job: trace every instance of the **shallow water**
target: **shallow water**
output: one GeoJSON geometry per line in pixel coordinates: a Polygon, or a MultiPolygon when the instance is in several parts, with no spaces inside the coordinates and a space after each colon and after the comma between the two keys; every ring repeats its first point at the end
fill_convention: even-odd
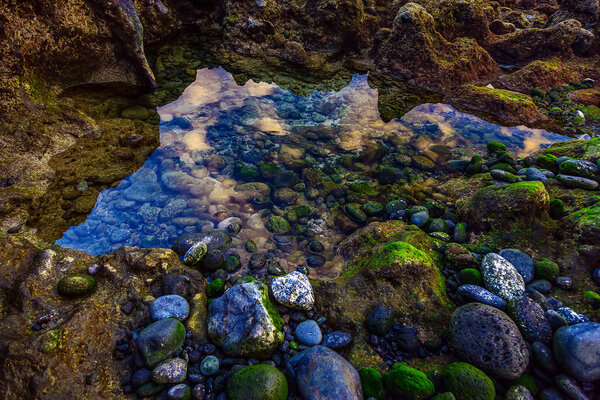
{"type": "MultiPolygon", "coordinates": [[[[126,178],[116,187],[102,191],[93,210],[84,223],[70,228],[57,243],[63,247],[72,248],[94,255],[109,253],[124,245],[143,247],[170,247],[175,239],[185,234],[215,229],[223,219],[233,216],[241,218],[243,228],[228,251],[236,251],[241,257],[244,270],[250,255],[243,250],[243,240],[253,239],[261,251],[270,250],[288,272],[303,263],[307,239],[316,238],[325,244],[327,264],[314,272],[318,276],[336,276],[342,262],[335,256],[335,247],[345,235],[331,217],[331,209],[341,206],[336,200],[322,192],[314,198],[308,195],[310,187],[301,170],[307,167],[342,186],[356,183],[376,188],[368,196],[369,201],[387,202],[392,199],[386,190],[379,192],[380,182],[369,172],[378,170],[381,159],[364,162],[352,171],[339,167],[341,155],[356,155],[371,144],[383,144],[393,152],[407,157],[418,154],[429,157],[440,167],[450,158],[468,157],[475,152],[482,151],[488,141],[501,140],[515,153],[524,155],[555,142],[569,138],[542,130],[523,127],[504,127],[492,124],[443,104],[422,104],[400,118],[386,123],[381,120],[378,109],[378,91],[368,86],[367,75],[355,75],[348,86],[338,91],[325,92],[315,91],[307,97],[298,96],[273,84],[251,81],[239,86],[230,74],[222,68],[197,70],[196,81],[187,88],[178,100],[159,108],[161,145],[138,171],[126,178]],[[234,163],[243,161],[250,166],[262,163],[274,164],[282,169],[276,179],[262,175],[257,179],[275,187],[292,187],[299,195],[296,205],[310,205],[310,215],[300,219],[289,244],[282,246],[273,242],[272,235],[263,228],[268,213],[287,215],[284,207],[262,204],[233,189],[242,181],[234,181],[234,163]]],[[[439,167],[435,172],[415,171],[425,178],[432,176],[442,181],[446,175],[439,167]]],[[[413,179],[396,172],[400,181],[413,179]]]]}

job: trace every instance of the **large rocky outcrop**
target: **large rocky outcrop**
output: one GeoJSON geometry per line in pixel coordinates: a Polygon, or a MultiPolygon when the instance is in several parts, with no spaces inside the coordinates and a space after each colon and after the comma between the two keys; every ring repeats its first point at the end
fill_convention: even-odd
{"type": "Polygon", "coordinates": [[[475,82],[490,77],[495,69],[495,63],[486,51],[478,45],[475,40],[466,38],[458,38],[453,43],[445,39],[435,28],[435,20],[421,4],[409,3],[400,8],[395,18],[392,30],[387,32],[380,31],[382,42],[376,51],[375,62],[379,68],[399,78],[418,85],[442,88],[447,88],[470,82],[475,82]]]}

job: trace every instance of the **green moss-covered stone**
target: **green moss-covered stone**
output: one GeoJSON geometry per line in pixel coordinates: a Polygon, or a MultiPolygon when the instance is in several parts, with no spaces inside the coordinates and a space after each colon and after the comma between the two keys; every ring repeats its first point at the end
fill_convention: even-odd
{"type": "Polygon", "coordinates": [[[600,294],[597,293],[593,291],[586,291],[584,294],[584,301],[589,304],[594,308],[600,308],[600,294]]]}
{"type": "Polygon", "coordinates": [[[274,234],[279,235],[287,233],[291,228],[289,222],[282,217],[278,216],[270,216],[265,223],[265,228],[270,232],[274,234]]]}
{"type": "Polygon", "coordinates": [[[560,271],[558,265],[546,258],[543,258],[535,262],[535,276],[541,279],[545,279],[551,281],[553,281],[558,275],[560,271]]]}
{"type": "Polygon", "coordinates": [[[224,292],[224,283],[222,279],[218,278],[209,283],[206,287],[206,293],[208,298],[215,298],[221,296],[224,292]]]}
{"type": "Polygon", "coordinates": [[[589,121],[593,122],[597,122],[600,121],[600,107],[594,105],[590,105],[585,108],[584,111],[585,118],[589,121]]]}
{"type": "Polygon", "coordinates": [[[492,166],[491,169],[492,170],[499,170],[507,172],[511,174],[516,174],[517,172],[510,164],[503,162],[499,163],[497,163],[492,166]]]}
{"type": "Polygon", "coordinates": [[[479,173],[482,169],[483,165],[482,157],[478,155],[474,155],[471,159],[465,170],[465,174],[469,176],[479,173]]]}
{"type": "Polygon", "coordinates": [[[349,203],[344,206],[344,210],[347,215],[352,219],[359,222],[363,222],[367,220],[367,216],[363,210],[362,210],[360,205],[355,203],[349,203]]]}
{"type": "Polygon", "coordinates": [[[549,213],[552,218],[557,219],[561,218],[564,214],[564,204],[562,200],[558,199],[551,199],[550,202],[550,208],[549,213]]]}
{"type": "Polygon", "coordinates": [[[535,393],[537,386],[534,379],[531,375],[527,373],[524,373],[520,376],[514,381],[516,386],[517,385],[524,386],[529,392],[534,393],[535,393]]]}
{"type": "Polygon", "coordinates": [[[488,142],[487,145],[487,149],[490,153],[494,153],[507,150],[507,146],[504,144],[500,142],[488,142]]]}
{"type": "Polygon", "coordinates": [[[49,354],[54,352],[61,346],[63,339],[64,333],[64,329],[55,329],[44,333],[38,337],[39,348],[41,352],[49,354]]]}
{"type": "Polygon", "coordinates": [[[288,385],[285,376],[276,368],[272,366],[264,364],[260,364],[244,368],[233,375],[228,384],[226,392],[228,400],[286,400],[288,393],[288,385]]]}
{"type": "Polygon", "coordinates": [[[359,370],[360,377],[363,394],[364,398],[372,397],[378,400],[385,400],[385,390],[383,386],[382,376],[380,372],[373,368],[366,367],[359,370]]]}
{"type": "Polygon", "coordinates": [[[83,296],[91,292],[96,286],[96,282],[95,278],[90,275],[84,274],[75,273],[71,273],[61,279],[58,283],[57,287],[58,293],[64,296],[71,297],[83,296]]]}
{"type": "Polygon", "coordinates": [[[156,322],[150,325],[141,331],[137,340],[137,347],[140,354],[144,359],[148,368],[176,353],[183,343],[185,338],[186,331],[184,326],[179,320],[172,318],[168,318],[156,322]]]}
{"type": "Polygon", "coordinates": [[[447,366],[442,375],[447,389],[452,392],[457,400],[494,400],[496,392],[492,380],[482,371],[470,364],[461,362],[456,362],[447,366]]]}
{"type": "Polygon", "coordinates": [[[471,284],[481,286],[483,286],[483,281],[481,273],[479,270],[472,268],[467,268],[459,271],[459,278],[462,284],[471,284]]]}
{"type": "Polygon", "coordinates": [[[428,399],[435,394],[435,388],[433,384],[424,373],[403,363],[399,364],[395,368],[383,375],[383,383],[386,390],[387,394],[397,399],[416,400],[421,400],[428,399]]]}
{"type": "Polygon", "coordinates": [[[540,167],[546,169],[555,171],[557,168],[557,157],[551,154],[544,154],[546,155],[542,155],[537,158],[535,164],[540,167]]]}
{"type": "Polygon", "coordinates": [[[239,180],[243,181],[248,182],[256,181],[259,177],[259,173],[258,169],[251,167],[243,163],[239,162],[234,165],[234,177],[239,180]]]}

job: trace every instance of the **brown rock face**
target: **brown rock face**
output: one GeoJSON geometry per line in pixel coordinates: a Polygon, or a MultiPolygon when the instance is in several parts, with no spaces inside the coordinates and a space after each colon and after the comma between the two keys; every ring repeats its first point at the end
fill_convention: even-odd
{"type": "Polygon", "coordinates": [[[434,29],[435,22],[432,16],[421,6],[415,3],[408,3],[399,10],[394,21],[392,30],[388,38],[382,42],[374,59],[378,67],[396,77],[419,85],[440,88],[447,88],[466,83],[482,80],[491,75],[495,68],[495,64],[490,55],[472,39],[459,38],[452,42],[447,41],[443,36],[434,29]]]}
{"type": "MultiPolygon", "coordinates": [[[[114,356],[117,340],[126,340],[131,332],[150,323],[148,305],[143,300],[147,295],[157,296],[161,294],[161,281],[165,273],[187,275],[190,296],[204,292],[204,279],[199,272],[183,266],[171,250],[123,248],[116,253],[95,258],[73,250],[37,250],[26,241],[7,238],[0,240],[0,257],[4,262],[0,282],[2,292],[9,294],[0,298],[0,370],[5,378],[0,383],[3,398],[22,399],[40,399],[123,398],[120,381],[131,364],[131,355],[121,361],[114,356]],[[56,293],[56,283],[69,272],[81,272],[94,262],[102,266],[96,275],[97,287],[90,295],[76,299],[66,299],[56,293]],[[38,332],[31,328],[34,324],[42,327],[38,332]]],[[[195,296],[191,316],[198,323],[194,310],[200,298],[195,296]]]]}

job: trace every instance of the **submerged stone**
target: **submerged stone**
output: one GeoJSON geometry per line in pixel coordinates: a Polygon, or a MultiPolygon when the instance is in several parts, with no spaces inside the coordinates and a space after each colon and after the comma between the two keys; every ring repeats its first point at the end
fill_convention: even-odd
{"type": "Polygon", "coordinates": [[[71,273],[61,279],[58,283],[57,287],[58,293],[64,296],[69,297],[76,297],[85,295],[93,291],[96,286],[96,281],[94,277],[90,275],[85,274],[71,273]]]}

